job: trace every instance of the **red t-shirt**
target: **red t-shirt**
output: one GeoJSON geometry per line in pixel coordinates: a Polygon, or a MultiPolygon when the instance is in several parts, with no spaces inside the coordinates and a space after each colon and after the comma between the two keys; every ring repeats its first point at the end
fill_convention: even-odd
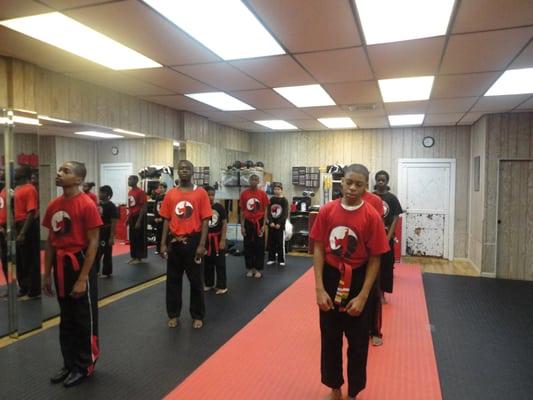
{"type": "Polygon", "coordinates": [[[370,256],[376,256],[388,252],[390,248],[386,238],[384,226],[381,217],[372,206],[364,202],[359,208],[352,210],[346,210],[341,203],[341,198],[323,205],[320,209],[310,234],[311,238],[316,241],[324,243],[327,263],[336,267],[341,260],[352,266],[359,267],[368,261],[370,256]]]}
{"type": "Polygon", "coordinates": [[[141,188],[135,187],[128,192],[128,208],[130,216],[134,216],[140,213],[142,207],[146,202],[146,194],[141,188]]]}
{"type": "Polygon", "coordinates": [[[23,185],[16,187],[14,191],[14,214],[16,222],[24,221],[26,218],[28,213],[35,210],[38,214],[39,202],[39,196],[35,186],[29,183],[23,185]]]}
{"type": "Polygon", "coordinates": [[[88,246],[87,232],[103,225],[100,215],[94,202],[87,196],[80,192],[79,194],[71,198],[60,196],[50,202],[48,206],[43,220],[42,225],[49,229],[50,240],[53,247],[57,249],[73,249],[73,251],[78,251],[88,246]]]}
{"type": "Polygon", "coordinates": [[[7,211],[6,196],[6,192],[4,187],[0,193],[0,225],[5,225],[7,220],[7,211]]]}
{"type": "Polygon", "coordinates": [[[176,236],[180,236],[187,235],[201,231],[202,224],[202,220],[211,218],[212,214],[212,210],[207,193],[203,188],[196,187],[196,184],[192,192],[184,192],[178,188],[174,188],[167,192],[161,205],[159,212],[160,216],[170,221],[169,226],[170,231],[176,236]]]}
{"type": "Polygon", "coordinates": [[[246,189],[241,193],[239,201],[239,206],[243,212],[244,218],[251,221],[256,221],[262,219],[264,216],[269,203],[268,197],[264,191],[259,189],[254,190],[250,189],[246,189]]]}
{"type": "Polygon", "coordinates": [[[380,197],[374,194],[367,191],[365,191],[365,192],[361,197],[362,200],[368,203],[373,206],[380,216],[384,216],[384,209],[383,202],[380,197]]]}
{"type": "Polygon", "coordinates": [[[96,195],[92,192],[86,192],[88,193],[83,192],[93,201],[94,201],[95,204],[98,205],[98,200],[96,195]]]}

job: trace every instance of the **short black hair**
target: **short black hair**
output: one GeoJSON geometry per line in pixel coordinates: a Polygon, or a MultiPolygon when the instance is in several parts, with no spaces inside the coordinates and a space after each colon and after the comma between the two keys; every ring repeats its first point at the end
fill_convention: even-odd
{"type": "Polygon", "coordinates": [[[22,178],[29,180],[31,179],[32,170],[30,166],[28,165],[23,165],[19,167],[18,168],[18,175],[22,178]]]}
{"type": "Polygon", "coordinates": [[[343,168],[344,176],[345,176],[350,172],[357,173],[363,175],[366,179],[368,183],[369,177],[369,172],[366,166],[365,166],[361,164],[351,164],[343,168]]]}
{"type": "Polygon", "coordinates": [[[188,160],[184,159],[182,161],[181,159],[178,163],[178,165],[181,163],[187,163],[191,168],[192,170],[194,167],[194,166],[192,162],[188,160]]]}
{"type": "Polygon", "coordinates": [[[204,186],[205,191],[208,192],[213,191],[211,192],[216,192],[215,188],[209,185],[205,185],[207,186],[204,186]]]}
{"type": "Polygon", "coordinates": [[[95,183],[93,182],[84,182],[84,185],[87,185],[91,190],[95,185],[95,183]]]}
{"type": "Polygon", "coordinates": [[[140,181],[139,180],[139,177],[136,175],[130,175],[129,178],[133,178],[135,181],[136,182],[140,181]]]}
{"type": "Polygon", "coordinates": [[[278,187],[283,190],[283,186],[281,182],[273,182],[272,184],[272,188],[278,187]]]}
{"type": "Polygon", "coordinates": [[[74,175],[83,179],[84,180],[87,174],[87,172],[85,164],[81,162],[75,161],[67,161],[66,164],[70,164],[73,168],[74,175]]]}
{"type": "Polygon", "coordinates": [[[108,185],[104,185],[99,188],[99,190],[102,194],[103,193],[109,197],[107,198],[112,198],[113,194],[113,192],[112,188],[108,185]]]}
{"type": "Polygon", "coordinates": [[[388,172],[384,171],[385,170],[382,170],[378,171],[375,175],[375,180],[377,180],[377,177],[380,175],[382,175],[386,177],[387,182],[389,182],[390,177],[389,176],[388,172]]]}
{"type": "Polygon", "coordinates": [[[254,177],[258,179],[259,180],[260,180],[259,175],[254,173],[255,174],[251,174],[249,178],[250,179],[254,178],[254,177]]]}
{"type": "Polygon", "coordinates": [[[160,181],[159,186],[163,186],[164,188],[168,188],[168,186],[166,182],[161,182],[160,181]]]}

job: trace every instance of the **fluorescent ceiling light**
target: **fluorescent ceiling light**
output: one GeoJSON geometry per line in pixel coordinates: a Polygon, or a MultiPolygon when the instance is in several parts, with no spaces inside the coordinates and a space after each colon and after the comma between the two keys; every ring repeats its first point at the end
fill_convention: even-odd
{"type": "Polygon", "coordinates": [[[399,126],[418,125],[422,125],[424,118],[424,114],[405,114],[401,115],[388,115],[389,122],[391,126],[399,126]]]}
{"type": "Polygon", "coordinates": [[[255,108],[223,92],[207,92],[203,93],[186,94],[184,95],[195,100],[209,105],[223,111],[233,111],[250,110],[254,110],[255,108]]]}
{"type": "Polygon", "coordinates": [[[305,107],[326,106],[335,105],[335,103],[325,90],[318,84],[309,85],[273,88],[276,92],[285,98],[297,107],[305,107]]]}
{"type": "Polygon", "coordinates": [[[54,118],[42,115],[38,115],[38,118],[44,120],[54,122],[62,123],[66,124],[70,124],[71,123],[70,121],[54,118]]]}
{"type": "Polygon", "coordinates": [[[81,131],[79,132],[75,132],[76,135],[88,136],[93,137],[110,139],[113,138],[123,138],[123,136],[109,133],[94,131],[81,131]]]}
{"type": "Polygon", "coordinates": [[[142,0],[223,59],[228,60],[259,57],[282,54],[286,53],[283,49],[247,7],[239,0],[182,0],[178,1],[158,0],[142,0]]]}
{"type": "Polygon", "coordinates": [[[355,0],[367,45],[402,41],[430,37],[441,36],[446,34],[455,0],[355,0]]]}
{"type": "Polygon", "coordinates": [[[513,95],[533,93],[533,68],[525,68],[521,69],[517,69],[505,71],[486,93],[485,96],[513,95]]]}
{"type": "Polygon", "coordinates": [[[341,117],[337,118],[319,118],[318,121],[325,126],[329,128],[335,129],[336,128],[355,128],[357,127],[353,120],[351,118],[345,117],[341,117]]]}
{"type": "Polygon", "coordinates": [[[176,147],[180,147],[180,143],[177,141],[173,141],[173,146],[176,147]]]}
{"type": "Polygon", "coordinates": [[[121,129],[119,128],[115,128],[117,129],[113,129],[114,132],[121,133],[134,136],[145,137],[146,135],[142,133],[135,132],[121,129]]]}
{"type": "Polygon", "coordinates": [[[112,69],[117,70],[137,69],[161,67],[160,64],[98,32],[58,12],[43,14],[0,21],[1,25],[79,56],[112,69]]]}
{"type": "Polygon", "coordinates": [[[11,115],[11,117],[0,117],[0,124],[5,124],[9,125],[16,124],[28,125],[41,126],[38,119],[35,118],[19,116],[15,115],[11,115]]]}
{"type": "Polygon", "coordinates": [[[402,78],[377,80],[379,85],[384,103],[391,102],[416,101],[429,100],[434,79],[434,76],[423,76],[421,77],[402,78]]]}
{"type": "Polygon", "coordinates": [[[275,130],[289,130],[298,129],[297,127],[283,120],[261,120],[259,121],[254,121],[255,123],[269,128],[275,130]]]}

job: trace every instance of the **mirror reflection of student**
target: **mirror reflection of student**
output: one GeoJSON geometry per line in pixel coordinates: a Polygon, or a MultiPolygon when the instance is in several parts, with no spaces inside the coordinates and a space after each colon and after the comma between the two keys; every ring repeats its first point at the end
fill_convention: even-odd
{"type": "Polygon", "coordinates": [[[96,361],[99,357],[97,275],[94,265],[99,239],[99,230],[103,223],[96,206],[89,197],[80,192],[79,187],[86,175],[85,164],[74,161],[63,163],[59,169],[56,179],[56,185],[62,187],[64,193],[49,203],[42,223],[49,231],[45,256],[45,272],[43,280],[43,290],[46,295],[52,296],[51,273],[53,266],[55,286],[60,310],[59,336],[61,351],[63,358],[63,366],[51,378],[51,383],[57,384],[62,382],[65,387],[77,385],[93,373],[96,361]]]}
{"type": "Polygon", "coordinates": [[[28,166],[20,166],[15,170],[14,213],[16,240],[16,252],[17,278],[19,285],[19,291],[17,295],[21,300],[33,299],[41,296],[40,246],[40,238],[39,217],[38,213],[39,207],[39,196],[35,186],[30,183],[31,175],[31,168],[28,166]]]}
{"type": "Polygon", "coordinates": [[[145,226],[145,219],[147,204],[147,197],[145,192],[137,186],[139,179],[135,174],[128,177],[128,184],[131,188],[128,194],[128,218],[130,249],[130,253],[131,259],[127,262],[130,264],[137,264],[147,257],[147,244],[145,226]]]}
{"type": "Polygon", "coordinates": [[[118,209],[113,202],[110,201],[113,195],[112,187],[105,185],[99,188],[99,203],[98,208],[104,225],[100,229],[100,235],[98,251],[96,258],[96,264],[97,272],[100,276],[100,266],[103,262],[103,266],[101,272],[102,276],[107,278],[111,277],[113,271],[112,258],[112,253],[114,242],[116,227],[119,217],[118,209]]]}
{"type": "MultiPolygon", "coordinates": [[[[0,192],[0,257],[2,264],[2,270],[5,282],[8,283],[7,262],[7,247],[6,224],[7,220],[6,201],[6,192],[4,187],[0,192]]],[[[0,293],[0,297],[7,297],[7,286],[6,290],[0,293]]]]}
{"type": "Polygon", "coordinates": [[[161,255],[161,244],[163,225],[164,219],[160,216],[159,212],[167,190],[168,186],[165,182],[161,182],[158,187],[158,191],[155,195],[154,219],[154,223],[156,240],[156,246],[155,255],[161,255]]]}

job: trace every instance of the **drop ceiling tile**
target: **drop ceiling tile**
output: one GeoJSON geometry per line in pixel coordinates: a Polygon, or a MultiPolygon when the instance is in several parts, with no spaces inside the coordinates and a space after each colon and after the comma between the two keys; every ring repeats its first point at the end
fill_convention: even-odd
{"type": "Polygon", "coordinates": [[[266,26],[291,53],[359,46],[361,42],[350,5],[349,1],[299,0],[249,0],[248,3],[264,22],[266,26]]]}
{"type": "Polygon", "coordinates": [[[478,97],[464,97],[460,98],[438,99],[433,99],[429,101],[429,107],[427,111],[429,113],[442,114],[462,112],[463,113],[469,110],[476,101],[477,101],[478,97]]]}
{"type": "Polygon", "coordinates": [[[471,111],[476,112],[506,112],[512,109],[528,99],[531,95],[508,95],[506,96],[491,96],[481,97],[477,104],[473,107],[471,111]]]}
{"type": "Polygon", "coordinates": [[[346,82],[322,84],[323,88],[328,92],[337,105],[364,104],[381,102],[381,96],[378,88],[377,81],[372,80],[373,81],[346,82]]]}
{"type": "Polygon", "coordinates": [[[353,118],[359,128],[363,129],[382,128],[388,128],[389,126],[388,120],[386,116],[378,116],[374,117],[363,117],[353,118]]]}
{"type": "Polygon", "coordinates": [[[112,2],[100,5],[67,11],[65,14],[118,41],[123,44],[164,65],[177,65],[220,61],[220,58],[191,38],[167,20],[140,1],[132,0],[112,2]]]}
{"type": "Polygon", "coordinates": [[[248,121],[265,120],[270,120],[277,119],[267,112],[259,110],[247,110],[243,111],[233,111],[231,112],[232,114],[248,121]]]}
{"type": "Polygon", "coordinates": [[[246,122],[247,120],[243,118],[240,117],[233,112],[217,111],[207,111],[200,113],[204,116],[215,122],[246,122]]]}
{"type": "Polygon", "coordinates": [[[388,115],[384,107],[384,104],[380,102],[377,103],[375,103],[373,108],[367,109],[363,108],[359,109],[357,107],[347,106],[340,106],[346,112],[348,116],[355,118],[365,117],[375,117],[388,115]]]}
{"type": "Polygon", "coordinates": [[[108,2],[108,0],[41,0],[41,2],[59,10],[65,10],[63,9],[73,8],[91,5],[108,2]]]}
{"type": "Polygon", "coordinates": [[[2,0],[0,10],[0,21],[15,18],[45,13],[54,11],[54,10],[41,4],[31,1],[9,0],[2,0]]]}
{"type": "Polygon", "coordinates": [[[232,66],[224,62],[218,63],[202,64],[183,66],[172,67],[176,70],[180,72],[221,90],[226,90],[233,91],[264,88],[264,86],[232,66]]]}
{"type": "Polygon", "coordinates": [[[504,30],[456,35],[451,36],[447,46],[440,70],[440,74],[462,73],[504,70],[511,61],[526,44],[533,35],[533,27],[527,27],[525,28],[504,30]]]}
{"type": "Polygon", "coordinates": [[[275,56],[235,61],[231,62],[232,65],[259,81],[270,87],[291,86],[317,83],[314,79],[296,62],[288,55],[275,56]]]}
{"type": "Polygon", "coordinates": [[[526,101],[520,105],[517,109],[522,110],[533,110],[533,96],[529,98],[530,99],[526,101]]]}
{"type": "Polygon", "coordinates": [[[300,129],[305,130],[310,130],[314,131],[319,130],[323,130],[327,129],[325,126],[320,123],[315,119],[309,119],[305,120],[292,120],[286,121],[296,126],[300,129]]]}
{"type": "Polygon", "coordinates": [[[373,75],[364,51],[361,46],[356,48],[342,49],[300,54],[294,56],[320,83],[366,80],[373,79],[373,75]]]}
{"type": "Polygon", "coordinates": [[[529,44],[529,45],[513,62],[510,67],[512,69],[533,67],[533,42],[529,44]]]}
{"type": "Polygon", "coordinates": [[[253,122],[229,122],[225,124],[227,125],[247,132],[273,132],[272,130],[268,128],[258,124],[256,124],[253,122]]]}
{"type": "Polygon", "coordinates": [[[454,125],[460,120],[464,113],[445,113],[441,114],[426,114],[424,121],[424,126],[439,126],[454,125]]]}
{"type": "Polygon", "coordinates": [[[215,89],[205,84],[169,68],[154,68],[152,69],[145,69],[125,71],[125,74],[136,78],[145,82],[159,86],[180,94],[206,92],[215,91],[215,89]]]}
{"type": "Polygon", "coordinates": [[[471,125],[474,123],[486,113],[480,112],[469,112],[468,114],[464,115],[460,121],[459,120],[458,125],[471,125]]]}
{"type": "Polygon", "coordinates": [[[299,108],[304,112],[310,116],[316,118],[344,117],[347,117],[347,112],[337,106],[324,106],[320,107],[299,108]]]}
{"type": "Polygon", "coordinates": [[[462,0],[456,17],[452,31],[453,33],[492,30],[504,28],[531,25],[533,18],[533,3],[529,0],[493,0],[489,1],[483,0],[462,0]]]}
{"type": "Polygon", "coordinates": [[[277,119],[290,120],[303,120],[308,119],[311,117],[299,109],[291,108],[285,109],[267,109],[264,111],[271,115],[277,119]]]}
{"type": "Polygon", "coordinates": [[[497,72],[487,72],[483,73],[464,74],[450,75],[443,75],[435,77],[432,94],[431,98],[448,98],[461,97],[478,96],[483,95],[498,77],[501,74],[497,72]]]}
{"type": "Polygon", "coordinates": [[[178,110],[184,110],[198,113],[203,112],[209,112],[220,111],[215,108],[209,106],[194,100],[182,95],[170,95],[168,96],[144,96],[143,98],[148,101],[160,104],[178,110]]]}
{"type": "Polygon", "coordinates": [[[445,41],[445,37],[438,37],[434,38],[430,38],[375,45],[369,46],[367,49],[369,58],[377,79],[381,79],[431,75],[435,75],[437,71],[444,46],[445,41]]]}
{"type": "Polygon", "coordinates": [[[411,102],[404,102],[386,103],[385,108],[388,114],[422,114],[426,113],[428,106],[428,101],[413,101],[411,102]]]}
{"type": "Polygon", "coordinates": [[[260,90],[239,91],[231,92],[230,94],[235,97],[256,108],[260,109],[283,108],[291,108],[295,107],[272,89],[258,89],[260,90]]]}
{"type": "Polygon", "coordinates": [[[121,72],[113,71],[96,71],[94,72],[81,72],[67,73],[67,75],[73,78],[93,83],[114,90],[134,96],[143,96],[162,95],[173,94],[172,91],[147,83],[141,81],[125,74],[121,72]]]}

